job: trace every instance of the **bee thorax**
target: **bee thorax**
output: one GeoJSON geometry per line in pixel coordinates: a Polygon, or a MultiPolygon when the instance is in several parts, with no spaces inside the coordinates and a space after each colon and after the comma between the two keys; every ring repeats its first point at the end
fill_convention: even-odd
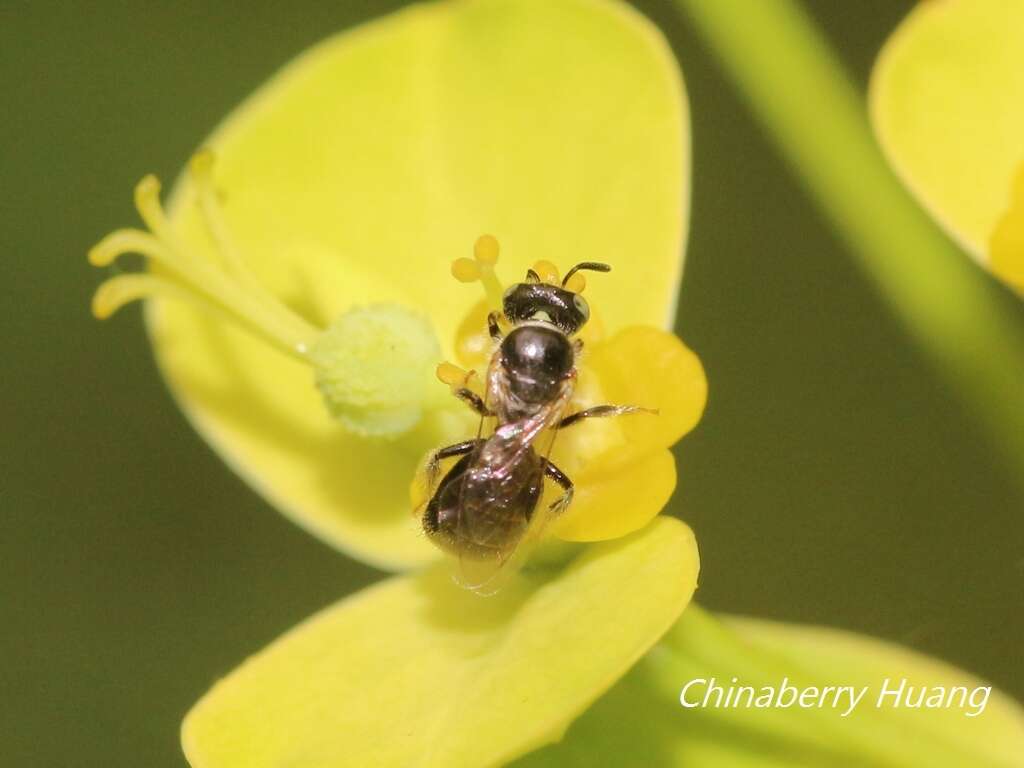
{"type": "Polygon", "coordinates": [[[569,338],[556,328],[538,324],[518,326],[503,339],[500,351],[500,363],[508,389],[509,400],[514,409],[527,411],[550,401],[558,395],[562,382],[574,369],[574,351],[569,338]]]}

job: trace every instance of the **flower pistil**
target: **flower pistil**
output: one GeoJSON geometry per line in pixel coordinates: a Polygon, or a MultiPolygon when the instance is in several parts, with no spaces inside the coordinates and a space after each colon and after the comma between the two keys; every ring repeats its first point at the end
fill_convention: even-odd
{"type": "Polygon", "coordinates": [[[148,230],[122,228],[108,235],[89,251],[89,262],[97,267],[109,266],[126,253],[137,253],[148,259],[149,271],[117,274],[101,284],[94,296],[91,309],[97,318],[105,319],[130,302],[152,296],[185,301],[243,327],[278,350],[311,367],[328,412],[352,432],[366,436],[395,437],[413,428],[419,421],[432,388],[429,373],[441,352],[430,320],[420,313],[392,302],[348,309],[326,327],[315,326],[274,296],[259,282],[234,244],[223,218],[213,179],[214,156],[206,149],[194,155],[188,166],[188,178],[216,259],[211,259],[188,247],[174,232],[160,202],[160,183],[154,175],[145,176],[135,188],[135,205],[148,230]]]}

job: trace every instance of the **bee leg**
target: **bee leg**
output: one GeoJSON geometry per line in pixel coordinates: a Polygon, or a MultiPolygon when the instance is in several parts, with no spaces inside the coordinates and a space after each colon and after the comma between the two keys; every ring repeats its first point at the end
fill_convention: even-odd
{"type": "Polygon", "coordinates": [[[563,495],[550,504],[549,509],[552,513],[558,514],[564,511],[571,504],[574,493],[574,487],[572,481],[554,464],[548,460],[544,460],[544,475],[559,485],[563,490],[563,495]]]}
{"type": "Polygon", "coordinates": [[[444,362],[438,366],[437,371],[438,379],[449,386],[453,395],[467,404],[477,413],[482,416],[490,416],[494,415],[486,406],[482,398],[473,391],[468,385],[475,375],[475,370],[466,371],[450,363],[444,362]]]}
{"type": "Polygon", "coordinates": [[[428,458],[425,469],[427,484],[429,489],[433,489],[440,471],[440,462],[444,459],[467,454],[478,444],[478,439],[472,439],[440,448],[431,453],[428,458]]]}
{"type": "Polygon", "coordinates": [[[482,398],[470,389],[465,387],[461,387],[453,390],[453,394],[458,398],[464,402],[478,414],[485,417],[494,415],[492,411],[488,409],[482,398]]]}
{"type": "Polygon", "coordinates": [[[658,414],[658,410],[629,405],[599,405],[582,410],[565,417],[556,425],[556,429],[563,429],[588,418],[601,417],[607,417],[640,413],[658,414]]]}
{"type": "Polygon", "coordinates": [[[487,319],[489,333],[493,341],[502,341],[503,335],[498,322],[498,313],[493,311],[489,313],[487,319]]]}

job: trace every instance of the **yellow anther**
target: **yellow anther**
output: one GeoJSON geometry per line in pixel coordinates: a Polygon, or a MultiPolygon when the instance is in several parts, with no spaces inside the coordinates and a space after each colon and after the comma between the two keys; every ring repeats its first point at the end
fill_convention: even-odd
{"type": "Polygon", "coordinates": [[[453,364],[446,362],[442,362],[436,366],[436,375],[439,381],[449,386],[456,386],[462,379],[465,373],[463,369],[453,364]]]}
{"type": "Polygon", "coordinates": [[[451,273],[456,280],[465,283],[475,282],[481,278],[481,273],[477,263],[471,259],[467,258],[458,258],[452,262],[451,269],[451,273]]]}
{"type": "Polygon", "coordinates": [[[571,276],[564,287],[568,290],[575,293],[581,293],[585,290],[586,284],[586,280],[583,274],[579,272],[577,272],[571,276]]]}
{"type": "Polygon", "coordinates": [[[497,240],[492,235],[481,235],[474,244],[474,259],[462,258],[456,259],[451,266],[451,272],[455,279],[461,282],[472,282],[479,281],[483,286],[489,306],[493,309],[498,309],[502,306],[503,289],[494,272],[494,266],[498,259],[499,247],[497,240]]]}
{"type": "Polygon", "coordinates": [[[494,265],[498,260],[499,250],[499,244],[496,238],[488,234],[479,237],[474,246],[474,256],[476,260],[482,264],[494,265]]]}
{"type": "Polygon", "coordinates": [[[559,284],[559,273],[557,267],[549,261],[545,260],[540,260],[534,265],[533,269],[540,278],[542,282],[553,284],[559,284]]]}
{"type": "Polygon", "coordinates": [[[436,377],[443,383],[453,388],[466,386],[475,373],[473,370],[468,371],[458,366],[448,362],[441,362],[436,369],[436,377]]]}

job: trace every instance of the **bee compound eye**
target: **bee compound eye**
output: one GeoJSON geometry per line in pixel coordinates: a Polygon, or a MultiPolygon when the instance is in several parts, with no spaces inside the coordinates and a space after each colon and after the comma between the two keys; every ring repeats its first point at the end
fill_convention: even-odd
{"type": "Polygon", "coordinates": [[[585,321],[589,318],[589,305],[583,297],[579,295],[574,295],[573,300],[574,306],[585,321]]]}

